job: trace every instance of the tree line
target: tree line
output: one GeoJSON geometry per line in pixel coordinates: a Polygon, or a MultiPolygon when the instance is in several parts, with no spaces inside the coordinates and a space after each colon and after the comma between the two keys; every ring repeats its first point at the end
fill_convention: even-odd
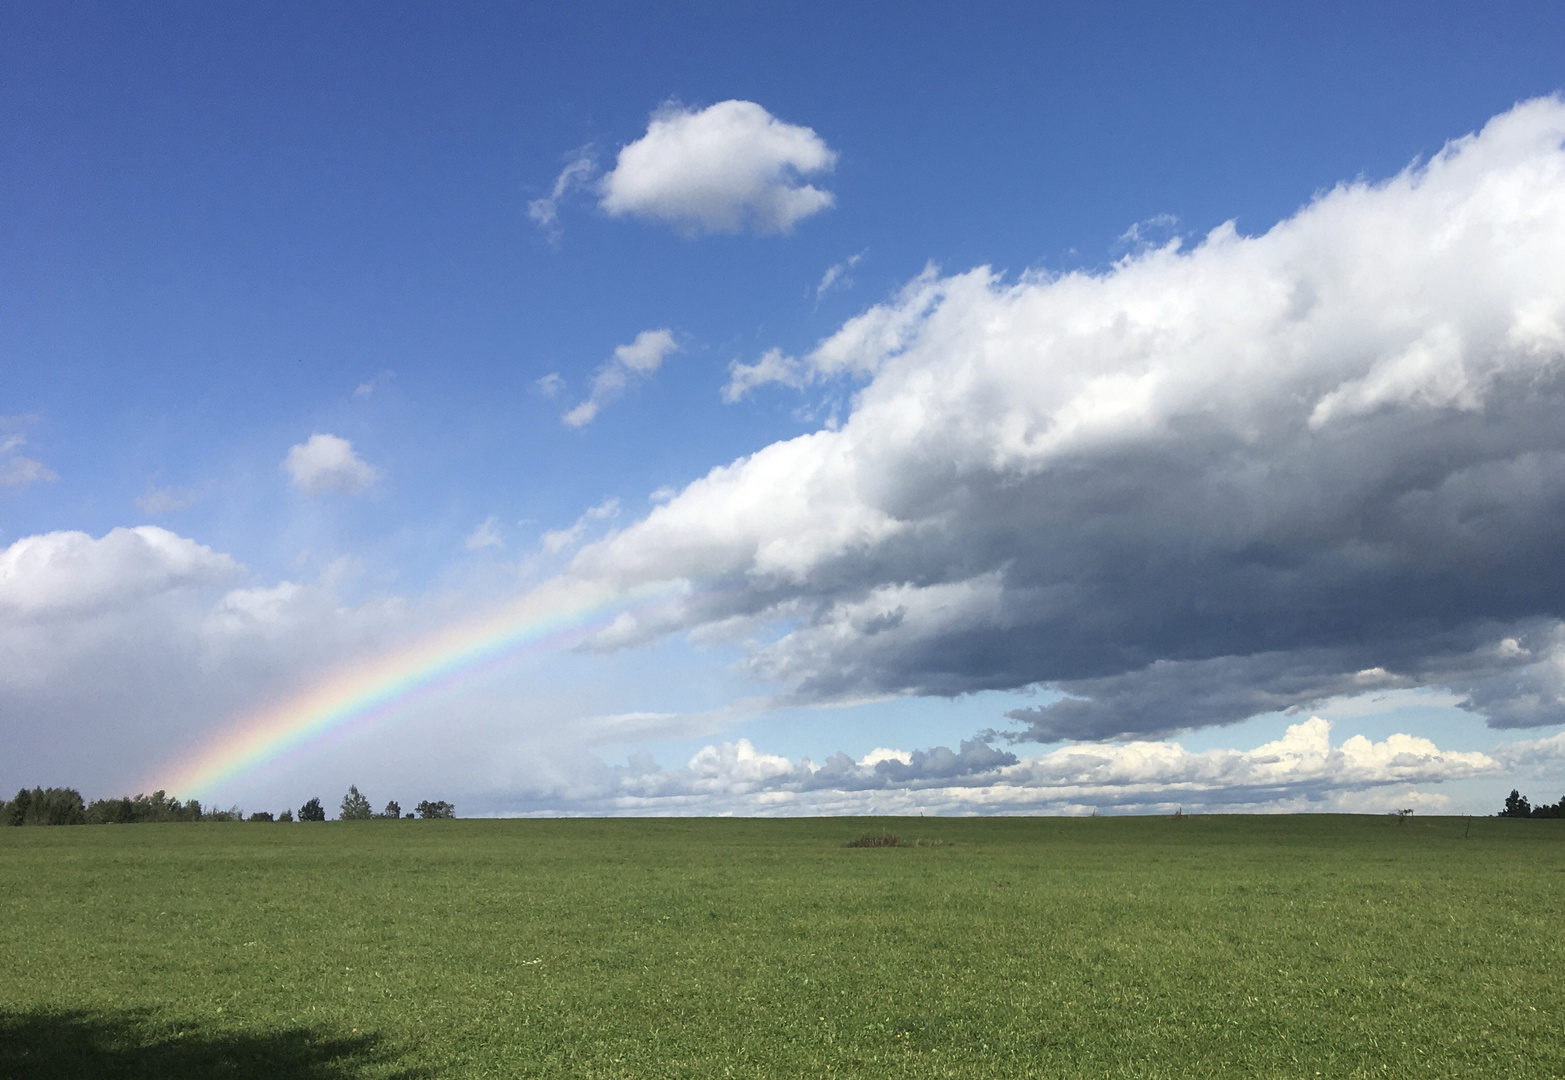
{"type": "Polygon", "coordinates": [[[1527,797],[1521,794],[1517,789],[1513,789],[1505,801],[1503,809],[1497,815],[1502,817],[1523,818],[1565,818],[1565,797],[1555,804],[1532,805],[1527,797]]]}
{"type": "MultiPolygon", "coordinates": [[[[266,810],[247,814],[238,807],[205,809],[197,799],[182,801],[159,790],[150,795],[143,794],[86,801],[77,789],[66,787],[22,789],[9,801],[0,800],[0,826],[123,824],[158,822],[294,822],[296,811],[286,808],[275,816],[266,810]]],[[[405,815],[396,800],[388,802],[382,812],[374,813],[369,800],[352,784],[341,802],[339,820],[406,819],[447,819],[456,817],[454,804],[444,800],[423,800],[405,815]]],[[[328,817],[319,797],[312,797],[297,810],[297,821],[325,821],[328,817]]]]}

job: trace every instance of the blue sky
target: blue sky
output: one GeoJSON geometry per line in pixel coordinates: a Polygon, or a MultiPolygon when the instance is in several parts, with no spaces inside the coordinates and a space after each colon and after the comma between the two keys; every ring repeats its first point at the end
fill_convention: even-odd
{"type": "Polygon", "coordinates": [[[1039,802],[984,801],[1008,773],[1068,743],[1178,742],[1189,753],[1249,752],[1317,712],[1347,736],[1428,738],[1425,766],[1271,785],[1210,781],[1202,805],[1381,809],[1416,792],[1422,808],[1489,812],[1512,783],[1562,786],[1555,676],[1559,538],[1546,523],[1559,477],[1549,403],[1506,388],[1525,356],[1532,387],[1554,387],[1554,279],[1515,284],[1551,262],[1553,114],[1529,113],[1439,174],[1396,188],[1404,169],[1565,83],[1559,5],[1047,6],[856,5],[258,5],[21,5],[0,12],[0,497],[0,621],[13,667],[0,683],[0,785],[65,782],[108,795],[156,774],[160,762],[341,665],[553,580],[713,580],[726,592],[592,651],[523,662],[429,712],[288,760],[207,798],[279,806],[354,783],[408,800],[422,784],[483,812],[776,812],[861,809],[877,790],[933,810],[1157,808],[1192,791],[1165,779],[1084,780],[1039,802]],[[1520,168],[1503,139],[1527,143],[1540,172],[1516,197],[1542,215],[1537,246],[1492,249],[1492,304],[1515,322],[1485,347],[1493,312],[1428,310],[1393,328],[1347,306],[1308,344],[1297,379],[1205,370],[1203,356],[1295,348],[1294,336],[1223,337],[1231,295],[1191,252],[1226,221],[1251,239],[1286,221],[1300,239],[1243,249],[1262,277],[1330,263],[1345,281],[1404,267],[1404,296],[1438,296],[1448,281],[1414,259],[1350,250],[1341,234],[1387,227],[1385,245],[1465,219],[1520,168]],[[1123,433],[1044,461],[1000,432],[983,452],[931,427],[896,443],[920,378],[968,387],[965,408],[1076,416],[1018,372],[1061,371],[1059,336],[1080,306],[1162,326],[1127,354],[1118,338],[1082,338],[1078,367],[1254,388],[1231,412],[1220,392],[1157,414],[1160,444],[1123,433]],[[1289,549],[1305,522],[1231,539],[1282,491],[1369,475],[1391,441],[1405,448],[1379,494],[1319,526],[1318,548],[1289,549]],[[892,498],[801,482],[796,518],[757,524],[742,558],[722,546],[739,513],[820,464],[789,441],[813,432],[892,498]],[[1465,482],[1488,486],[1496,532],[1421,563],[1433,516],[1377,523],[1369,506],[1408,506],[1465,482]],[[972,757],[927,775],[808,781],[797,760],[958,747],[982,734],[1016,765],[972,757]],[[1233,519],[1183,522],[1173,464],[1221,456],[1277,478],[1225,495],[1233,519]],[[972,390],[962,358],[998,346],[982,327],[1005,326],[1005,374],[972,390]],[[776,465],[703,495],[711,471],[773,446],[776,465]],[[871,322],[890,338],[839,363],[817,347],[871,322]],[[1308,392],[1320,399],[1275,437],[1270,403],[1308,392]],[[1207,321],[1159,324],[1146,305],[1175,294],[1207,321]],[[791,219],[763,200],[805,188],[826,193],[791,219]],[[1461,374],[1405,386],[1408,355],[1461,374]],[[1266,605],[1258,567],[1303,569],[1266,605]],[[759,168],[755,189],[699,187],[707,166],[722,180],[759,168]],[[1234,420],[1234,444],[1193,434],[1212,415],[1234,420]],[[656,782],[615,773],[640,752],[657,759],[656,782]],[[1066,692],[1101,711],[1027,713],[1066,692]],[[1378,570],[1331,560],[1383,543],[1378,570]],[[562,423],[607,375],[595,417],[562,423]],[[710,746],[723,760],[696,779],[685,763],[710,746]],[[534,209],[578,160],[547,221],[534,209]],[[1355,181],[1373,197],[1315,200],[1355,181]],[[1539,747],[1457,761],[1521,739],[1539,747]],[[640,192],[612,201],[612,176],[640,192]]]}

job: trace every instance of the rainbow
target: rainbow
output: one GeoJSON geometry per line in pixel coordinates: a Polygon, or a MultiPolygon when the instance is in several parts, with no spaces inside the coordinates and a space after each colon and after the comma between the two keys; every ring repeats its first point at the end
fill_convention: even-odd
{"type": "Polygon", "coordinates": [[[666,599],[687,587],[662,583],[622,591],[589,583],[555,583],[544,586],[484,617],[455,625],[413,644],[337,672],[288,699],[249,717],[184,761],[169,767],[153,786],[185,796],[211,797],[215,791],[278,759],[387,722],[415,706],[459,689],[487,672],[528,654],[564,647],[587,638],[609,620],[629,616],[631,611],[666,599]]]}

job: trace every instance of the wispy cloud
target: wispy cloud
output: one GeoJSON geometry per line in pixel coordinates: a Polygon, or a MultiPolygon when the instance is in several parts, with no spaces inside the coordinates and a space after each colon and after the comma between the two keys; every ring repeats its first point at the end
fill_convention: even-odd
{"type": "Polygon", "coordinates": [[[812,382],[813,371],[806,362],[786,355],[778,348],[767,350],[754,364],[746,364],[739,360],[730,361],[729,380],[721,392],[722,401],[732,404],[740,400],[759,386],[774,384],[800,389],[812,382]]]}
{"type": "Polygon", "coordinates": [[[815,298],[818,302],[826,293],[834,289],[847,289],[852,287],[854,283],[847,273],[863,259],[865,252],[860,252],[839,263],[833,265],[826,270],[815,289],[815,298]]]}
{"type": "Polygon", "coordinates": [[[395,373],[389,370],[383,370],[371,378],[357,385],[352,396],[356,398],[364,398],[372,395],[389,384],[395,378],[395,373]]]}
{"type": "Polygon", "coordinates": [[[149,486],[146,491],[135,499],[135,504],[142,513],[153,515],[160,515],[186,509],[200,501],[207,494],[208,488],[166,487],[149,486]]]}
{"type": "Polygon", "coordinates": [[[543,230],[551,243],[557,245],[562,235],[558,214],[561,201],[572,191],[586,186],[597,171],[596,161],[590,146],[574,152],[554,182],[549,195],[530,201],[528,205],[528,214],[531,220],[543,230]]]}
{"type": "Polygon", "coordinates": [[[572,525],[564,529],[547,531],[542,536],[541,543],[545,551],[555,554],[578,543],[593,524],[618,516],[620,501],[617,497],[612,497],[584,512],[572,525]]]}
{"type": "Polygon", "coordinates": [[[1177,239],[1178,217],[1171,214],[1164,213],[1155,215],[1129,226],[1118,238],[1120,244],[1135,250],[1140,250],[1153,245],[1164,244],[1177,239]]]}
{"type": "Polygon", "coordinates": [[[499,531],[498,518],[492,515],[476,527],[465,539],[465,548],[470,551],[476,551],[491,547],[504,548],[504,541],[499,531]]]}
{"type": "Polygon", "coordinates": [[[655,374],[667,356],[680,349],[669,328],[641,331],[631,343],[617,347],[611,359],[594,373],[589,397],[564,414],[561,421],[568,426],[578,428],[592,421],[606,403],[618,397],[632,381],[645,380],[655,374]]]}
{"type": "Polygon", "coordinates": [[[36,482],[58,480],[57,475],[40,461],[23,455],[17,451],[26,444],[26,437],[20,433],[0,434],[0,486],[25,486],[36,482]]]}

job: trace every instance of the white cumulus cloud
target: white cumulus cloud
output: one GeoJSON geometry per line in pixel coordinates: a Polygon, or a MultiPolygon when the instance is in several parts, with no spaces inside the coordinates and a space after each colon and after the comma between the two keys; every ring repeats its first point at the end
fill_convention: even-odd
{"type": "Polygon", "coordinates": [[[811,128],[785,123],[754,102],[729,99],[698,111],[670,103],[654,114],[645,135],[618,152],[615,168],[599,180],[600,206],[611,215],[633,215],[667,222],[686,235],[739,232],[747,229],[762,233],[786,232],[799,220],[833,206],[834,195],[804,182],[804,178],[832,170],[837,155],[811,128]]]}
{"type": "Polygon", "coordinates": [[[363,491],[379,478],[379,472],[359,457],[348,440],[329,434],[315,433],[304,443],[291,447],[282,465],[294,486],[310,494],[332,493],[355,494],[363,491]]]}
{"type": "Polygon", "coordinates": [[[230,557],[158,527],[116,528],[98,540],[82,532],[64,531],[25,537],[0,552],[0,611],[35,616],[77,613],[123,604],[129,601],[183,587],[215,584],[236,577],[241,568],[230,557]]]}

